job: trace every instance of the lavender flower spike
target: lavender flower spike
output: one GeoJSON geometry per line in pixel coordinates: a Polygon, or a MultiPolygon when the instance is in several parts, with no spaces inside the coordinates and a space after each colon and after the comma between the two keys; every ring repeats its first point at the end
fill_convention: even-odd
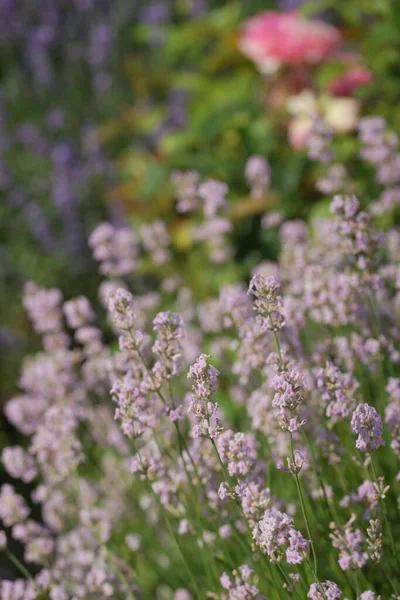
{"type": "Polygon", "coordinates": [[[333,582],[329,580],[319,584],[315,583],[312,584],[306,598],[310,598],[312,600],[334,600],[339,599],[342,595],[340,588],[333,582]]]}
{"type": "Polygon", "coordinates": [[[257,545],[269,556],[272,562],[279,562],[286,553],[286,559],[289,564],[300,564],[307,557],[310,545],[310,541],[304,538],[300,532],[293,528],[293,519],[287,514],[275,509],[267,509],[264,514],[262,520],[257,523],[253,530],[253,536],[257,545]]]}
{"type": "Polygon", "coordinates": [[[374,408],[365,403],[358,405],[352,415],[351,424],[352,431],[358,435],[356,442],[356,447],[363,452],[374,450],[384,445],[384,441],[382,437],[382,420],[380,416],[374,408]]]}
{"type": "Polygon", "coordinates": [[[257,320],[263,329],[276,332],[282,329],[285,323],[284,317],[282,313],[283,304],[283,300],[280,294],[280,285],[273,276],[266,278],[257,273],[252,278],[249,285],[248,294],[255,296],[254,309],[258,314],[257,320]]]}
{"type": "Polygon", "coordinates": [[[217,416],[218,410],[218,405],[212,401],[212,396],[218,387],[218,379],[219,373],[217,369],[206,362],[209,356],[205,354],[201,354],[194,364],[190,368],[187,377],[193,381],[191,402],[189,408],[189,413],[193,413],[198,421],[193,433],[194,437],[207,437],[211,439],[218,437],[222,430],[217,416]]]}

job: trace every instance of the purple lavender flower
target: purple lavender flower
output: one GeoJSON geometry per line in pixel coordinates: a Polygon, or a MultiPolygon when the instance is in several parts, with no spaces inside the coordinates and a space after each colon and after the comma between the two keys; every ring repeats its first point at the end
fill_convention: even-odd
{"type": "Polygon", "coordinates": [[[217,369],[211,365],[207,365],[207,359],[209,356],[205,354],[201,354],[194,364],[190,367],[187,378],[194,380],[194,383],[192,389],[192,394],[195,399],[205,402],[210,401],[212,396],[218,388],[218,379],[219,373],[217,369]]]}
{"type": "Polygon", "coordinates": [[[115,413],[115,419],[121,422],[121,429],[125,435],[136,438],[143,434],[146,430],[154,426],[156,421],[155,406],[155,399],[147,399],[142,392],[138,383],[134,378],[131,373],[128,373],[121,378],[115,380],[110,392],[117,405],[115,413]]]}
{"type": "Polygon", "coordinates": [[[218,387],[218,379],[219,373],[217,369],[206,362],[209,356],[205,354],[201,354],[194,364],[190,368],[187,377],[193,380],[191,399],[189,410],[191,414],[195,415],[197,423],[193,433],[194,437],[208,437],[212,439],[217,438],[220,434],[222,430],[218,416],[218,404],[214,403],[212,397],[218,387]]]}
{"type": "Polygon", "coordinates": [[[4,467],[10,475],[16,479],[21,479],[23,482],[28,483],[34,479],[37,474],[37,468],[33,457],[25,452],[22,447],[17,446],[11,447],[4,448],[1,457],[4,467]]]}
{"type": "Polygon", "coordinates": [[[274,277],[263,278],[260,274],[255,274],[252,278],[249,285],[248,293],[255,297],[254,308],[258,314],[257,320],[264,330],[270,330],[276,332],[283,328],[285,321],[282,313],[283,301],[280,295],[280,286],[274,277]]]}
{"type": "Polygon", "coordinates": [[[199,176],[197,172],[193,171],[181,172],[183,171],[174,171],[171,176],[171,180],[175,188],[178,201],[177,206],[178,212],[183,213],[191,212],[197,209],[199,205],[198,190],[199,180],[199,176]]]}
{"type": "Polygon", "coordinates": [[[334,582],[330,581],[326,581],[321,583],[313,583],[310,588],[307,597],[313,600],[336,600],[342,596],[342,593],[340,589],[334,582]]]}
{"type": "Polygon", "coordinates": [[[330,535],[333,547],[339,549],[339,565],[343,570],[347,570],[357,568],[362,568],[368,562],[368,553],[364,550],[363,545],[365,541],[365,537],[360,529],[354,529],[353,524],[355,520],[355,515],[342,527],[340,528],[333,523],[331,524],[332,532],[330,535]]]}
{"type": "Polygon", "coordinates": [[[375,510],[378,504],[378,500],[377,491],[372,481],[366,480],[357,488],[357,490],[349,495],[345,496],[340,502],[341,506],[347,507],[352,505],[356,503],[365,506],[365,510],[363,514],[364,518],[370,518],[371,512],[375,510]]]}
{"type": "Polygon", "coordinates": [[[359,600],[381,600],[381,596],[376,596],[376,594],[372,591],[365,591],[360,595],[359,600]]]}
{"type": "Polygon", "coordinates": [[[216,215],[218,211],[226,208],[227,204],[225,197],[228,191],[228,187],[225,183],[211,179],[208,179],[199,186],[197,194],[204,202],[204,213],[206,217],[212,217],[216,215]]]}
{"type": "Polygon", "coordinates": [[[134,327],[136,317],[133,311],[133,297],[125,288],[119,288],[108,295],[108,308],[112,321],[119,329],[128,331],[134,327]]]}
{"type": "Polygon", "coordinates": [[[26,520],[29,515],[30,511],[25,502],[22,496],[16,493],[14,487],[9,484],[4,484],[0,490],[0,518],[6,527],[11,527],[26,520]]]}
{"type": "Polygon", "coordinates": [[[73,329],[78,329],[90,323],[94,318],[94,314],[92,308],[88,299],[84,296],[80,296],[69,301],[64,304],[63,309],[68,325],[73,329]]]}
{"type": "Polygon", "coordinates": [[[293,528],[293,520],[290,516],[275,509],[267,509],[264,514],[263,518],[256,524],[253,530],[253,537],[260,549],[267,553],[272,562],[279,562],[285,553],[288,564],[300,564],[308,556],[310,541],[304,538],[301,533],[293,528]]]}
{"type": "Polygon", "coordinates": [[[243,565],[232,571],[233,580],[224,572],[220,579],[221,584],[224,589],[228,590],[228,596],[229,600],[257,600],[259,590],[251,581],[253,577],[253,570],[246,565],[243,565]]]}
{"type": "Polygon", "coordinates": [[[347,173],[345,166],[340,164],[330,165],[325,175],[317,181],[316,188],[317,190],[326,195],[336,194],[343,191],[344,187],[346,181],[347,173]]]}
{"type": "Polygon", "coordinates": [[[351,373],[342,373],[332,362],[327,362],[325,368],[316,370],[316,381],[318,390],[322,393],[322,398],[327,404],[326,415],[334,422],[347,418],[355,408],[356,402],[355,394],[360,385],[351,373]]]}
{"type": "Polygon", "coordinates": [[[141,235],[145,249],[150,252],[152,261],[157,265],[163,264],[169,260],[171,255],[168,246],[170,245],[171,241],[167,228],[164,222],[160,220],[157,220],[151,223],[141,226],[141,235]]]}
{"type": "Polygon", "coordinates": [[[243,512],[247,519],[251,527],[255,526],[257,522],[261,520],[267,508],[269,508],[272,502],[271,491],[269,488],[263,488],[253,481],[244,483],[246,484],[242,486],[239,484],[236,489],[236,492],[241,501],[243,512]]]}
{"type": "Polygon", "coordinates": [[[24,305],[27,311],[35,329],[38,333],[43,334],[58,332],[62,329],[62,317],[61,306],[62,296],[60,290],[54,288],[50,289],[39,288],[34,282],[27,282],[24,289],[24,305]]]}
{"type": "Polygon", "coordinates": [[[157,334],[157,338],[153,346],[152,350],[159,358],[153,368],[157,378],[166,379],[179,375],[181,369],[182,355],[182,344],[178,341],[184,337],[184,326],[182,316],[171,311],[165,311],[157,314],[153,322],[153,328],[157,334]]]}
{"type": "Polygon", "coordinates": [[[304,396],[305,381],[303,375],[296,369],[290,368],[277,373],[272,381],[272,387],[274,391],[272,406],[279,409],[279,421],[282,429],[293,433],[306,423],[299,416],[299,410],[303,402],[304,396]]]}
{"type": "Polygon", "coordinates": [[[226,430],[217,438],[217,448],[220,456],[223,463],[227,464],[228,471],[231,476],[241,477],[245,477],[255,465],[257,458],[257,450],[258,444],[255,438],[252,434],[247,434],[239,432],[235,433],[231,430],[226,430]]]}
{"type": "Polygon", "coordinates": [[[37,589],[34,581],[23,579],[18,579],[14,580],[5,580],[0,582],[0,590],[1,596],[5,598],[9,598],[13,600],[35,600],[35,597],[37,597],[37,589]]]}
{"type": "Polygon", "coordinates": [[[336,230],[340,237],[342,245],[343,254],[360,269],[366,272],[377,264],[378,259],[377,254],[378,250],[382,247],[383,241],[382,234],[372,226],[370,215],[364,211],[359,211],[359,202],[355,196],[345,196],[335,195],[330,207],[333,214],[338,216],[336,223],[336,230]]]}
{"type": "Polygon", "coordinates": [[[365,403],[364,403],[357,406],[352,416],[351,422],[352,432],[358,434],[356,442],[356,447],[363,452],[370,452],[384,445],[384,441],[382,437],[382,421],[381,417],[374,408],[365,403]]]}
{"type": "Polygon", "coordinates": [[[268,189],[270,182],[270,168],[266,159],[263,156],[255,155],[249,158],[245,167],[245,176],[248,183],[251,188],[251,196],[258,198],[262,197],[268,189]]]}
{"type": "Polygon", "coordinates": [[[71,406],[51,406],[46,412],[42,423],[37,429],[32,439],[30,451],[36,458],[42,471],[53,484],[58,483],[74,472],[79,464],[84,461],[84,457],[81,444],[77,436],[77,431],[78,419],[71,406]]]}
{"type": "Polygon", "coordinates": [[[400,403],[397,401],[392,401],[386,406],[385,411],[385,421],[387,424],[392,437],[391,447],[398,456],[400,456],[400,403]]]}
{"type": "Polygon", "coordinates": [[[100,268],[101,273],[110,276],[118,276],[125,275],[134,271],[137,263],[137,241],[136,237],[131,229],[125,228],[117,229],[109,223],[102,223],[93,231],[89,238],[89,244],[93,251],[94,258],[101,263],[100,268]]]}
{"type": "Polygon", "coordinates": [[[400,156],[398,149],[399,141],[397,135],[386,130],[386,123],[384,119],[380,117],[367,117],[360,120],[359,125],[359,137],[362,145],[360,153],[361,157],[372,164],[376,171],[376,178],[378,182],[383,185],[394,185],[400,182],[399,174],[400,156]]]}
{"type": "Polygon", "coordinates": [[[184,325],[182,316],[180,314],[169,311],[158,313],[153,322],[153,328],[162,340],[169,342],[184,338],[184,325]]]}
{"type": "Polygon", "coordinates": [[[307,142],[308,156],[313,160],[325,164],[329,163],[335,158],[335,153],[331,147],[331,142],[333,138],[333,129],[328,124],[320,115],[316,114],[313,119],[312,125],[308,136],[307,137],[307,142]]]}
{"type": "Polygon", "coordinates": [[[227,242],[226,235],[231,232],[233,227],[231,221],[226,218],[218,216],[214,216],[204,221],[204,223],[196,227],[193,231],[193,238],[198,241],[205,242],[209,252],[210,260],[215,263],[219,264],[225,262],[231,254],[231,248],[227,242]]]}
{"type": "Polygon", "coordinates": [[[181,588],[177,590],[176,590],[174,594],[173,600],[192,600],[192,596],[191,595],[186,589],[181,588]]]}
{"type": "Polygon", "coordinates": [[[12,529],[13,538],[23,543],[25,547],[24,557],[26,561],[42,565],[46,563],[54,550],[54,542],[50,530],[37,522],[30,519],[24,522],[14,525],[12,529]]]}

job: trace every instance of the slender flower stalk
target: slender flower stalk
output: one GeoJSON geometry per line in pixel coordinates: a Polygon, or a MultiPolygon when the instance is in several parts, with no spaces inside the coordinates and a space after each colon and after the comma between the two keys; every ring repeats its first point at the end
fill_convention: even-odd
{"type": "MultiPolygon", "coordinates": [[[[258,317],[263,328],[272,331],[278,352],[278,377],[290,373],[287,368],[281,347],[278,332],[284,327],[285,321],[282,313],[283,301],[279,294],[280,288],[279,284],[271,277],[265,281],[261,276],[254,276],[249,287],[249,292],[256,297],[254,309],[258,312],[258,317]]],[[[297,431],[304,423],[298,420],[297,414],[293,419],[293,415],[302,400],[301,396],[296,398],[297,391],[289,378],[287,378],[286,388],[280,389],[280,381],[275,387],[279,398],[277,402],[283,413],[281,420],[281,427],[289,431],[292,466],[297,464],[296,456],[293,439],[293,431],[297,431]],[[280,400],[288,390],[289,400],[280,400]]],[[[313,566],[310,566],[317,585],[320,586],[322,597],[325,598],[325,593],[318,580],[318,570],[317,559],[302,490],[297,468],[292,470],[295,480],[299,500],[313,557],[313,566]]]]}
{"type": "Polygon", "coordinates": [[[391,552],[395,562],[396,566],[396,572],[399,573],[399,563],[393,536],[391,527],[390,527],[385,501],[386,494],[389,490],[391,486],[384,486],[383,478],[378,478],[373,458],[372,453],[369,455],[370,461],[372,474],[375,485],[375,489],[380,503],[385,524],[385,529],[388,536],[391,548],[391,552]]]}
{"type": "MultiPolygon", "coordinates": [[[[201,595],[199,589],[197,585],[195,576],[192,572],[188,562],[179,542],[175,530],[172,525],[169,518],[167,513],[164,508],[157,495],[154,491],[151,485],[148,483],[148,488],[149,492],[152,496],[156,502],[164,518],[169,532],[175,544],[181,558],[183,564],[187,572],[191,583],[198,599],[201,600],[201,595]]],[[[143,469],[145,468],[141,457],[140,451],[136,453],[140,463],[143,469]]]]}
{"type": "Polygon", "coordinates": [[[29,580],[33,581],[33,577],[31,574],[23,564],[14,553],[13,553],[7,548],[3,548],[2,550],[6,555],[7,557],[14,565],[23,576],[25,578],[29,580]]]}

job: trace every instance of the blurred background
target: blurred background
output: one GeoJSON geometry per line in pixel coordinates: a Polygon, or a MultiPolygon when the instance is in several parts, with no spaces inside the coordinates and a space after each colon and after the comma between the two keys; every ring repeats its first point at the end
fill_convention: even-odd
{"type": "MultiPolygon", "coordinates": [[[[43,286],[60,288],[67,298],[84,293],[96,305],[99,276],[86,239],[101,221],[130,225],[134,230],[160,219],[167,225],[177,272],[193,290],[195,297],[203,298],[231,277],[232,269],[245,278],[257,262],[276,258],[279,240],[274,225],[284,219],[326,213],[328,202],[315,187],[323,168],[310,158],[306,143],[313,112],[324,114],[335,135],[334,144],[338,157],[350,167],[354,187],[364,204],[375,200],[379,191],[358,159],[356,125],[360,114],[381,114],[395,132],[399,130],[400,62],[400,4],[390,0],[340,0],[304,2],[293,0],[1,0],[0,5],[0,315],[0,403],[15,392],[22,356],[36,349],[37,343],[26,318],[21,300],[24,282],[31,279],[43,286]],[[232,258],[223,271],[203,270],[201,249],[195,249],[190,217],[176,209],[176,195],[170,174],[175,171],[193,170],[228,184],[232,258]],[[330,25],[325,35],[335,52],[326,51],[316,60],[301,60],[287,35],[278,36],[279,69],[262,56],[263,31],[246,31],[248,19],[268,10],[284,12],[298,9],[305,18],[330,25]],[[254,154],[268,160],[270,186],[260,194],[251,193],[244,166],[254,154]]],[[[157,265],[151,262],[140,267],[148,290],[157,288],[157,265]]]]}

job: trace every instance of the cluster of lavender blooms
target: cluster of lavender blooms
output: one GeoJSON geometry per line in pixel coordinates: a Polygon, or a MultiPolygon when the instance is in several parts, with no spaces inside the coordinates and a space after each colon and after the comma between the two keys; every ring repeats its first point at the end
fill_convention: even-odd
{"type": "Polygon", "coordinates": [[[269,164],[263,156],[253,155],[247,162],[245,168],[245,177],[251,189],[251,195],[257,199],[267,192],[270,184],[271,174],[269,164]]]}
{"type": "Polygon", "coordinates": [[[103,223],[96,228],[92,233],[89,239],[89,244],[93,251],[93,255],[94,259],[100,262],[100,272],[109,276],[117,276],[131,273],[134,269],[136,264],[137,240],[132,230],[125,228],[116,228],[109,223],[103,223]]]}
{"type": "Polygon", "coordinates": [[[334,134],[333,128],[329,126],[319,114],[315,114],[313,117],[310,133],[307,140],[308,155],[312,160],[327,164],[331,163],[335,157],[335,153],[332,149],[331,144],[334,134]]]}
{"type": "Polygon", "coordinates": [[[177,200],[177,211],[181,213],[194,213],[198,218],[194,224],[192,234],[194,240],[207,248],[211,262],[219,264],[227,261],[232,254],[232,249],[229,243],[228,236],[233,229],[232,224],[225,214],[228,208],[228,202],[226,198],[228,191],[228,186],[223,182],[212,179],[207,179],[201,183],[199,174],[194,171],[181,172],[176,170],[171,176],[177,200]]]}
{"type": "Polygon", "coordinates": [[[3,140],[0,149],[0,191],[11,215],[19,218],[23,228],[41,251],[47,254],[57,253],[71,257],[86,256],[86,228],[96,214],[99,219],[102,210],[100,201],[95,207],[90,202],[91,197],[98,193],[98,189],[111,186],[113,172],[110,161],[100,144],[100,137],[91,123],[80,123],[72,135],[67,124],[67,111],[63,108],[49,108],[43,118],[44,122],[42,126],[30,122],[8,123],[8,113],[12,111],[6,100],[0,104],[0,131],[3,140]],[[34,169],[35,176],[20,171],[15,165],[15,152],[21,157],[21,163],[29,165],[35,159],[41,162],[41,170],[34,169]]]}
{"type": "Polygon", "coordinates": [[[116,50],[114,37],[120,31],[124,19],[132,18],[133,14],[132,7],[127,7],[122,1],[113,6],[108,0],[99,4],[91,0],[76,0],[68,9],[58,3],[45,6],[36,0],[28,7],[25,3],[4,2],[1,6],[1,32],[4,43],[9,51],[19,52],[23,58],[20,63],[20,68],[36,91],[47,90],[55,86],[58,75],[57,69],[61,60],[66,76],[73,76],[77,66],[89,68],[88,72],[94,88],[99,93],[107,89],[111,82],[112,63],[116,50]],[[80,36],[72,35],[79,29],[80,36]]]}
{"type": "MultiPolygon", "coordinates": [[[[221,286],[217,295],[198,302],[194,292],[170,277],[173,259],[167,225],[157,221],[139,233],[102,223],[90,236],[90,245],[104,280],[99,289],[100,310],[97,314],[85,296],[65,300],[58,289],[44,289],[31,282],[25,286],[24,306],[44,349],[24,360],[19,385],[22,392],[7,403],[4,415],[25,441],[2,450],[1,461],[9,479],[0,489],[0,545],[14,576],[0,582],[0,598],[7,600],[131,599],[182,600],[295,600],[400,600],[398,523],[400,432],[399,232],[377,230],[373,215],[361,210],[355,196],[335,196],[331,206],[331,217],[310,222],[287,221],[280,224],[281,253],[278,262],[257,265],[247,287],[235,280],[221,286]],[[165,277],[157,293],[143,286],[139,267],[146,260],[165,265],[165,277]],[[22,497],[19,479],[30,490],[22,497]]],[[[179,211],[202,211],[205,222],[228,217],[228,189],[223,183],[189,172],[174,174],[179,211]]],[[[258,158],[245,170],[253,196],[266,192],[270,175],[258,158]]],[[[213,269],[225,273],[215,254],[215,239],[196,238],[207,247],[213,269]]]]}
{"type": "Polygon", "coordinates": [[[400,184],[399,167],[400,163],[399,142],[397,135],[393,132],[388,130],[385,120],[379,117],[369,117],[361,120],[359,126],[359,136],[362,147],[360,153],[362,158],[371,165],[374,171],[376,181],[380,187],[380,195],[371,206],[371,211],[373,215],[380,216],[393,213],[400,202],[400,184]]]}
{"type": "Polygon", "coordinates": [[[239,567],[239,569],[233,571],[234,581],[225,573],[221,576],[221,584],[229,593],[229,598],[232,600],[251,600],[255,598],[261,600],[261,596],[258,593],[258,588],[250,581],[253,571],[247,565],[243,565],[239,567]]]}
{"type": "MultiPolygon", "coordinates": [[[[384,118],[375,116],[361,118],[358,123],[359,158],[371,168],[372,176],[369,187],[374,190],[369,207],[370,214],[374,217],[393,217],[400,202],[400,180],[399,169],[400,163],[399,140],[397,134],[390,130],[384,118]]],[[[312,160],[325,165],[325,172],[318,180],[316,184],[317,189],[324,194],[331,195],[338,193],[352,192],[357,186],[351,179],[348,168],[338,161],[337,155],[332,149],[331,144],[333,133],[328,124],[319,117],[316,120],[308,141],[308,154],[312,160]]]]}
{"type": "Polygon", "coordinates": [[[305,539],[300,532],[292,527],[293,523],[293,519],[288,515],[277,510],[272,509],[265,512],[262,520],[258,522],[253,531],[254,538],[258,546],[266,552],[272,561],[279,562],[283,557],[282,548],[285,549],[286,560],[288,564],[300,564],[308,556],[310,541],[305,539]]]}
{"type": "Polygon", "coordinates": [[[170,251],[168,247],[171,241],[168,231],[164,222],[160,220],[157,220],[153,222],[142,226],[141,231],[144,246],[146,250],[150,252],[152,261],[157,265],[160,265],[167,262],[170,258],[170,251]]]}
{"type": "Polygon", "coordinates": [[[93,227],[93,218],[99,219],[104,210],[103,202],[99,202],[99,190],[109,186],[112,180],[111,165],[102,148],[94,123],[109,115],[110,98],[114,105],[121,105],[123,84],[118,79],[121,39],[128,23],[134,23],[138,16],[138,8],[124,2],[77,0],[66,5],[62,2],[43,3],[37,0],[31,2],[2,2],[0,6],[0,29],[5,59],[0,90],[0,127],[2,140],[0,151],[0,190],[11,214],[18,217],[45,253],[63,255],[66,248],[69,256],[82,256],[86,247],[87,227],[93,227]],[[97,196],[96,207],[92,202],[97,196]]]}

